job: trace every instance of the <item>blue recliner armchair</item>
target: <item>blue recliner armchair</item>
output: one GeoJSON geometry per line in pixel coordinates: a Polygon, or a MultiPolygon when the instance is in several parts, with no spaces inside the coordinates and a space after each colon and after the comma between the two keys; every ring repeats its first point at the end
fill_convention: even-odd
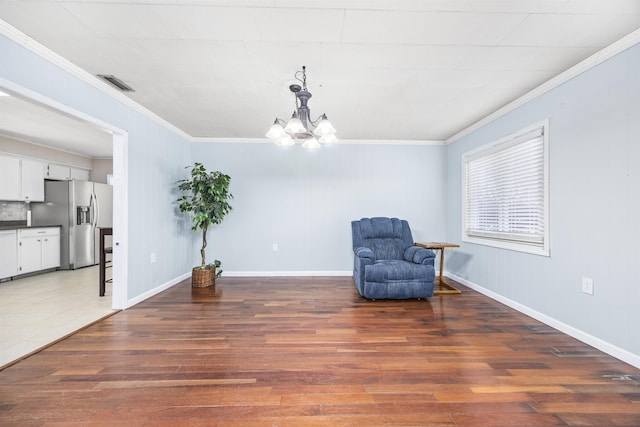
{"type": "Polygon", "coordinates": [[[396,299],[427,298],[433,296],[435,275],[434,262],[435,253],[427,249],[415,246],[408,221],[395,218],[375,217],[377,218],[363,218],[358,221],[352,221],[352,239],[354,254],[354,281],[361,296],[368,299],[396,299]]]}

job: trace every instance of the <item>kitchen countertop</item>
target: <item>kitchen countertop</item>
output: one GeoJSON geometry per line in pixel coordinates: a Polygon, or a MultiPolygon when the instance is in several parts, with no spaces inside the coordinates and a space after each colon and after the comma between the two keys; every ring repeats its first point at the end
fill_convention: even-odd
{"type": "MultiPolygon", "coordinates": [[[[0,222],[0,231],[5,230],[17,230],[21,229],[42,228],[47,228],[62,227],[62,225],[54,225],[56,224],[50,225],[36,225],[28,226],[27,227],[26,222],[23,224],[5,224],[5,222],[4,222],[0,222]]],[[[6,221],[6,222],[10,222],[11,221],[6,221]]]]}

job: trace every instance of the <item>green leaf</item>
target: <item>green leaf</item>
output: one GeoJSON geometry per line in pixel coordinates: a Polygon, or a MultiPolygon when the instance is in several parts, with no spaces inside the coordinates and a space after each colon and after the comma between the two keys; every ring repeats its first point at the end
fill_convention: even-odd
{"type": "Polygon", "coordinates": [[[205,265],[204,249],[206,245],[206,231],[211,225],[221,223],[225,216],[233,209],[229,203],[233,196],[229,191],[231,177],[219,171],[208,172],[202,163],[194,162],[193,166],[188,166],[184,169],[190,169],[190,177],[178,181],[178,188],[181,193],[177,201],[179,210],[184,213],[190,213],[192,217],[192,230],[196,231],[199,229],[203,231],[203,242],[201,250],[202,260],[202,265],[205,265]]]}

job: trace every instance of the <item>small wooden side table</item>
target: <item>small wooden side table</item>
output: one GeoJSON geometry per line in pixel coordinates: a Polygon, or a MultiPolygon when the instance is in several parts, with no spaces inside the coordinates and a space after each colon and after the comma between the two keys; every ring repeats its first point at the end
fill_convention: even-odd
{"type": "Polygon", "coordinates": [[[439,287],[434,290],[434,295],[461,294],[461,291],[448,283],[443,281],[444,255],[444,248],[456,248],[460,245],[450,243],[440,242],[428,242],[426,243],[413,243],[417,246],[433,250],[440,250],[440,268],[438,277],[439,287]]]}

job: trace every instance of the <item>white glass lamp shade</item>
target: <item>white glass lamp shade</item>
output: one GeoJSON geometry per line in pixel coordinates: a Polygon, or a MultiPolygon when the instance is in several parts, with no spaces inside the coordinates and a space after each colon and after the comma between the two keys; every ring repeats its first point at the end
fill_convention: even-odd
{"type": "Polygon", "coordinates": [[[338,141],[337,136],[336,138],[335,134],[327,134],[329,135],[324,135],[319,138],[319,141],[320,143],[329,144],[337,143],[338,141]]]}
{"type": "Polygon", "coordinates": [[[322,118],[316,127],[313,133],[317,135],[317,136],[332,135],[336,133],[336,130],[327,118],[326,115],[323,115],[322,118]]]}
{"type": "Polygon", "coordinates": [[[291,118],[287,123],[284,129],[285,132],[291,135],[293,135],[306,132],[306,128],[304,126],[302,122],[298,117],[297,113],[294,113],[291,118]]]}
{"type": "Polygon", "coordinates": [[[315,137],[311,137],[307,139],[306,139],[304,143],[302,145],[303,148],[311,150],[315,149],[320,148],[320,145],[318,141],[315,137]]]}
{"type": "Polygon", "coordinates": [[[275,141],[276,140],[286,134],[283,128],[280,124],[276,122],[271,126],[269,130],[266,134],[266,138],[267,137],[275,141]]]}
{"type": "Polygon", "coordinates": [[[295,142],[288,134],[284,133],[283,134],[283,135],[275,141],[276,145],[285,147],[290,146],[295,144],[295,142]]]}

